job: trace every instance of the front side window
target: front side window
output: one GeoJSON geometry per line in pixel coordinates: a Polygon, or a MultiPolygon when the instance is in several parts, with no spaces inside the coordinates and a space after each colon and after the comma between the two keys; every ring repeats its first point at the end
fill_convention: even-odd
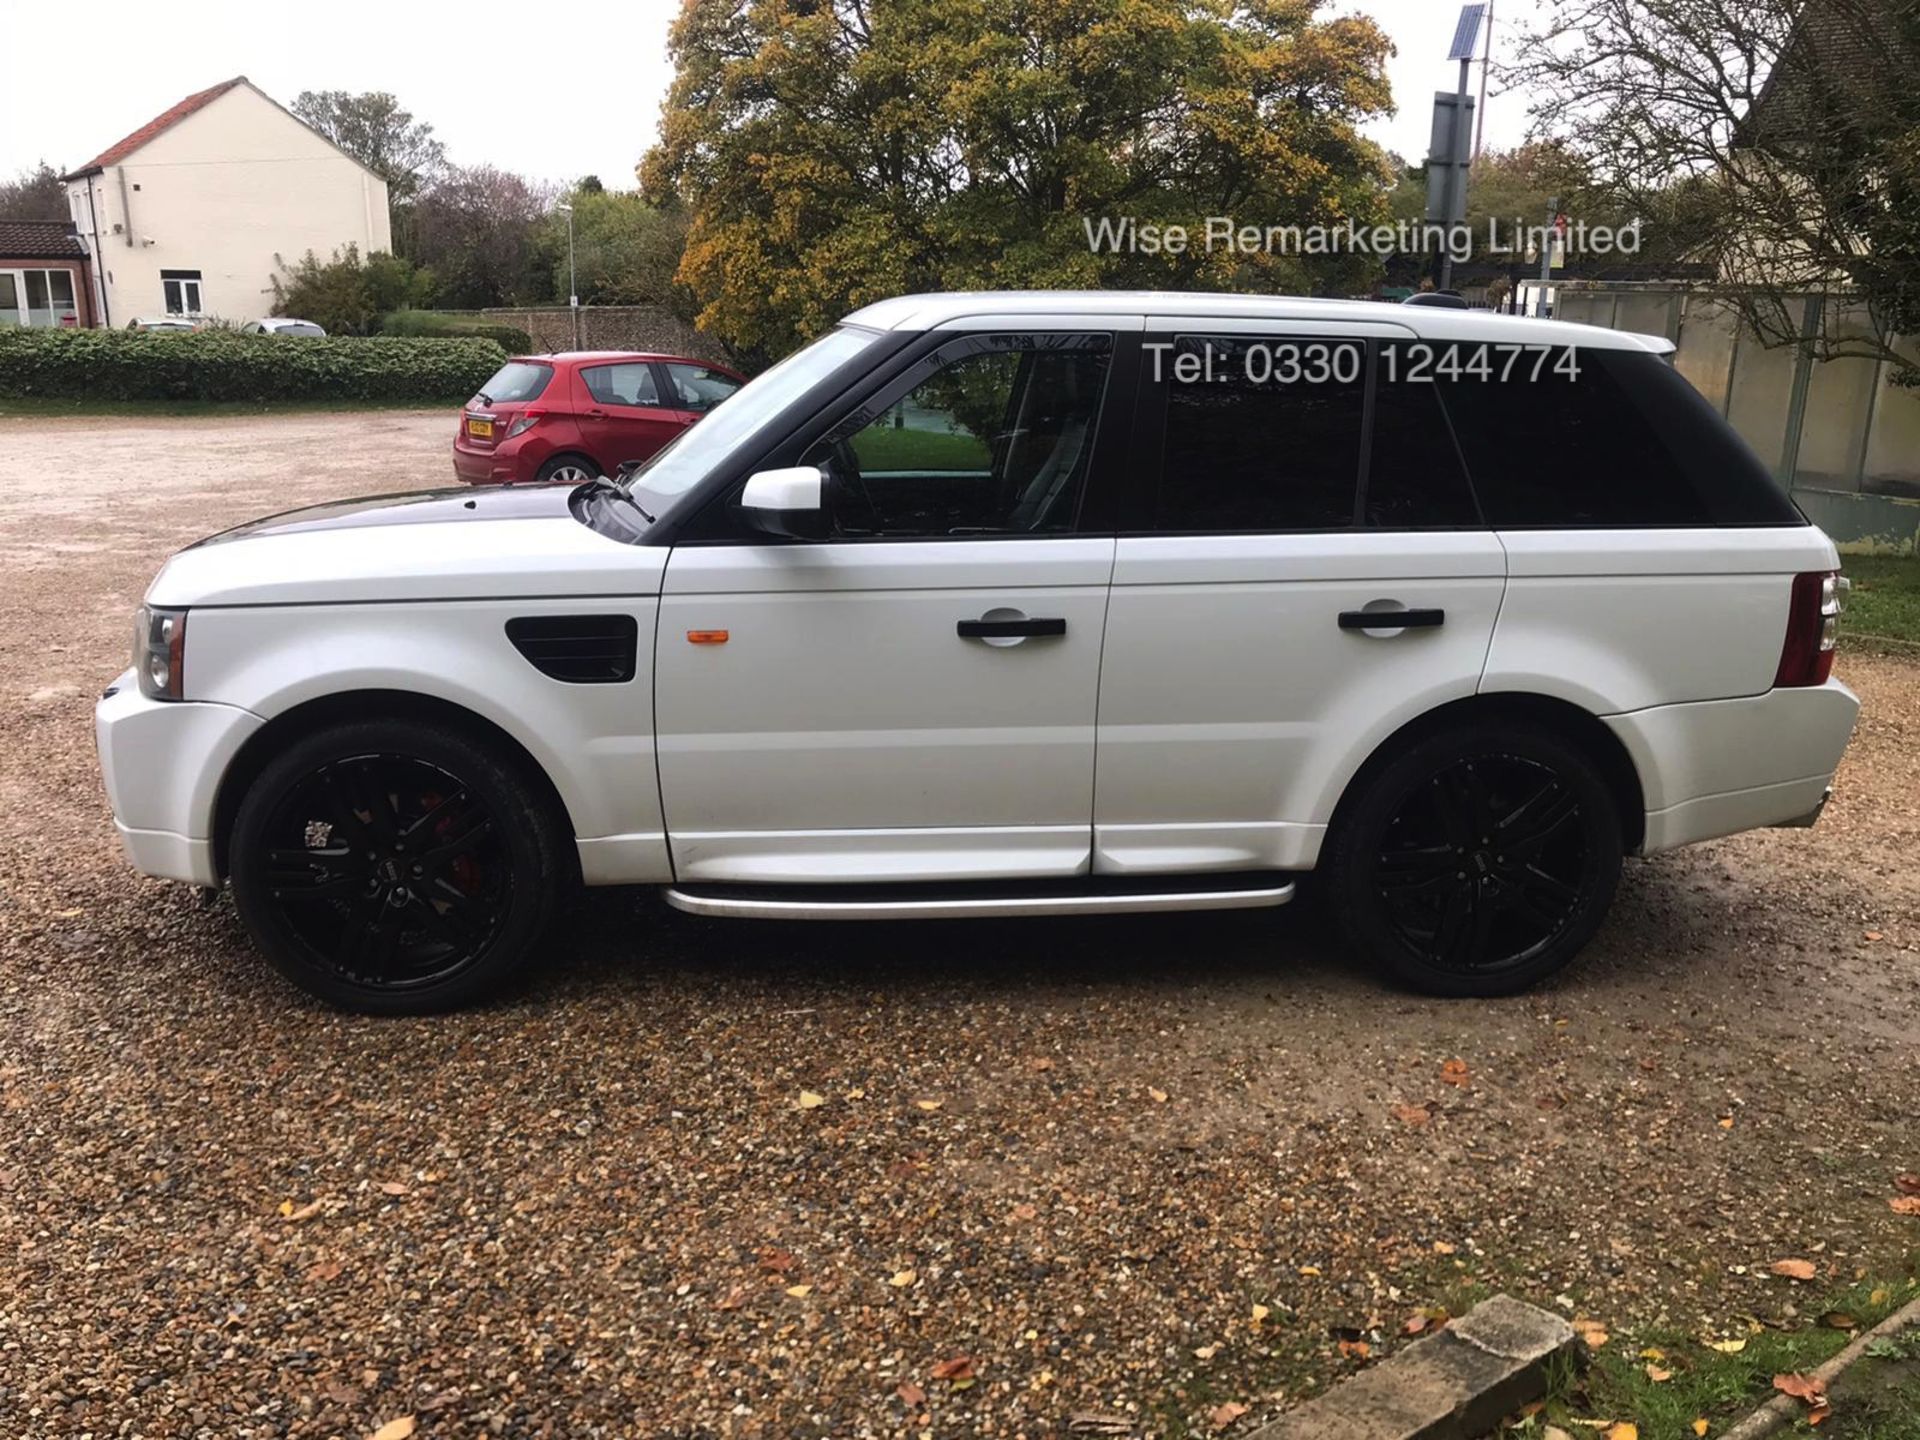
{"type": "Polygon", "coordinates": [[[729,374],[704,366],[669,361],[665,366],[683,408],[702,413],[711,409],[739,389],[742,382],[729,374]]]}
{"type": "Polygon", "coordinates": [[[170,315],[196,315],[202,313],[202,293],[201,272],[194,270],[162,270],[161,274],[165,312],[170,315]]]}
{"type": "Polygon", "coordinates": [[[1349,528],[1355,523],[1361,462],[1367,356],[1364,342],[1236,335],[1193,336],[1148,345],[1148,375],[1165,385],[1166,406],[1161,478],[1151,528],[1164,533],[1298,531],[1349,528]]]}
{"type": "Polygon", "coordinates": [[[877,415],[866,409],[815,444],[801,460],[827,472],[836,532],[845,537],[935,538],[975,535],[1060,533],[1071,528],[1085,483],[1111,355],[1111,337],[1102,335],[982,336],[948,347],[937,370],[886,404],[877,415]]]}
{"type": "Polygon", "coordinates": [[[585,368],[581,373],[583,381],[593,400],[600,404],[630,407],[660,407],[662,403],[652,364],[646,362],[623,362],[585,368]]]}

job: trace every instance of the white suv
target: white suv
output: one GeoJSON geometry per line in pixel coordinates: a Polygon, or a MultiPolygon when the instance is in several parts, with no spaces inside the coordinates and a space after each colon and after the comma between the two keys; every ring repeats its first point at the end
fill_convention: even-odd
{"type": "Polygon", "coordinates": [[[180,552],[150,587],[133,664],[97,706],[97,739],[117,825],[136,868],[212,888],[230,878],[241,914],[272,964],[313,994],[361,1011],[418,1012],[464,1003],[530,960],[572,884],[659,884],[679,908],[709,915],[855,919],[1102,913],[1279,906],[1315,870],[1350,947],[1413,987],[1455,996],[1506,993],[1558,969],[1593,935],[1613,897],[1622,857],[1817,815],[1856,718],[1855,697],[1829,675],[1841,591],[1835,550],[1647,336],[1441,309],[1244,296],[1030,293],[917,296],[873,305],[766,373],[631,476],[583,484],[350,500],[250,524],[180,552]]]}

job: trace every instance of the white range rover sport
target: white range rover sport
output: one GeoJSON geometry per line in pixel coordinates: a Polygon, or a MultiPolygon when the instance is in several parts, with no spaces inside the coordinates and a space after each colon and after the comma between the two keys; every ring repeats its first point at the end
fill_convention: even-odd
{"type": "Polygon", "coordinates": [[[132,665],[98,703],[97,743],[124,850],[142,872],[234,891],[240,914],[272,965],[312,994],[363,1012],[423,1012],[465,1003],[533,960],[573,885],[658,884],[678,908],[719,916],[854,919],[1113,913],[1279,906],[1311,870],[1351,951],[1429,993],[1485,996],[1524,987],[1569,962],[1604,919],[1624,857],[1817,816],[1856,719],[1856,698],[1829,675],[1842,590],[1835,549],[1670,362],[1663,339],[1457,310],[1263,297],[1125,293],[988,293],[905,297],[871,306],[762,375],[634,473],[583,484],[346,500],[241,526],[176,554],[150,586],[132,665]]]}

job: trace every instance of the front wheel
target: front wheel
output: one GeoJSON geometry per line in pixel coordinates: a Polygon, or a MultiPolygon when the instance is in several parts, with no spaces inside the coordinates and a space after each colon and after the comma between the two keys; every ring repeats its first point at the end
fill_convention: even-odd
{"type": "Polygon", "coordinates": [[[370,721],[338,725],[299,740],[264,769],[242,799],[232,831],[230,869],[239,913],[272,966],[301,989],[341,1008],[371,1014],[425,1014],[456,1008],[480,997],[518,970],[550,923],[566,877],[563,828],[513,764],[459,730],[429,723],[370,721]]]}
{"type": "Polygon", "coordinates": [[[1524,989],[1570,962],[1601,925],[1617,885],[1623,851],[1619,814],[1598,769],[1583,753],[1546,729],[1515,721],[1447,729],[1416,742],[1374,774],[1337,822],[1324,859],[1338,926],[1351,947],[1412,989],[1443,996],[1498,996],[1524,989]]]}

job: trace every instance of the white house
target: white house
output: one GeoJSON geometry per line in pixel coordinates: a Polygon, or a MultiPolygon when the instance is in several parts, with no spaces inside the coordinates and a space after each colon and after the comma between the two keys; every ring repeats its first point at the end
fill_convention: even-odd
{"type": "Polygon", "coordinates": [[[217,317],[239,323],[269,314],[273,303],[272,278],[310,249],[323,258],[351,243],[364,255],[391,249],[387,186],[379,176],[282,108],[245,78],[238,77],[190,96],[64,177],[76,231],[91,255],[96,323],[112,326],[168,314],[217,317]]]}

